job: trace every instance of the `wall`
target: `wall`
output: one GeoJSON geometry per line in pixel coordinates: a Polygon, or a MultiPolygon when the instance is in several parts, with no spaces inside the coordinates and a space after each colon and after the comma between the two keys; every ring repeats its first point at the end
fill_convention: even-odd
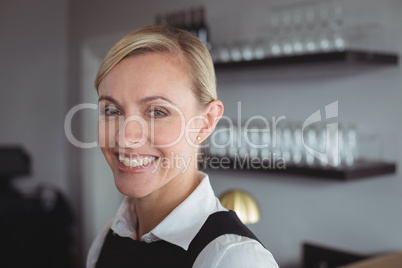
{"type": "MultiPolygon", "coordinates": [[[[295,266],[301,259],[301,242],[308,241],[365,254],[402,249],[402,236],[400,230],[402,223],[402,179],[400,173],[346,183],[286,176],[276,174],[224,171],[211,171],[210,175],[215,192],[219,194],[230,188],[241,188],[253,193],[262,208],[262,221],[250,227],[274,255],[281,267],[295,266]]],[[[304,120],[312,113],[335,100],[339,101],[339,122],[357,122],[361,132],[376,135],[382,144],[379,154],[386,159],[396,160],[400,167],[402,163],[401,151],[402,145],[398,134],[402,129],[399,118],[402,108],[398,103],[402,96],[400,88],[401,81],[400,72],[402,67],[365,69],[357,72],[347,72],[340,66],[329,66],[323,65],[309,70],[294,68],[217,72],[219,94],[225,106],[225,114],[233,118],[237,117],[237,102],[242,101],[243,118],[255,115],[275,116],[286,115],[288,119],[304,120]]],[[[245,37],[254,37],[266,33],[265,25],[267,13],[277,2],[256,1],[251,5],[245,1],[194,1],[190,3],[180,0],[168,1],[118,1],[112,3],[89,1],[71,1],[70,30],[72,34],[71,44],[72,56],[73,70],[82,74],[72,80],[72,88],[79,90],[93,90],[83,74],[90,74],[94,71],[82,71],[82,67],[95,61],[121,36],[138,28],[152,23],[154,14],[192,7],[202,3],[206,6],[208,20],[212,30],[212,39],[219,42],[245,37]],[[87,49],[91,58],[85,58],[81,52],[87,49]]],[[[384,41],[381,48],[402,53],[401,17],[402,5],[398,0],[377,1],[349,0],[344,2],[349,12],[349,24],[378,22],[383,25],[384,41]]],[[[92,217],[105,221],[114,214],[112,205],[102,212],[98,209],[109,202],[102,198],[108,191],[105,185],[110,183],[110,173],[103,176],[91,169],[107,163],[99,157],[99,161],[82,169],[87,176],[83,176],[84,193],[91,193],[95,186],[103,188],[102,192],[85,195],[83,202],[89,211],[94,211],[92,217]]],[[[91,239],[100,229],[103,223],[96,222],[96,229],[87,224],[87,248],[91,239]]],[[[119,198],[114,189],[110,193],[115,196],[113,202],[119,198]]],[[[87,133],[96,133],[88,128],[87,133]]],[[[92,103],[96,103],[95,95],[92,103]]]]}
{"type": "Polygon", "coordinates": [[[7,0],[0,3],[0,31],[1,35],[0,50],[0,76],[1,86],[0,111],[2,115],[0,119],[1,130],[0,135],[0,144],[15,144],[22,145],[32,157],[32,174],[20,180],[21,187],[29,187],[42,183],[53,185],[69,195],[69,183],[67,179],[66,158],[66,144],[63,125],[64,121],[67,72],[67,22],[66,1],[25,1],[21,0],[15,1],[7,0]]]}
{"type": "MultiPolygon", "coordinates": [[[[95,148],[81,149],[82,172],[81,174],[83,178],[81,185],[81,189],[84,202],[82,203],[83,237],[84,248],[87,249],[98,231],[102,229],[116,211],[121,202],[123,197],[117,190],[115,186],[112,173],[99,148],[95,148]]],[[[88,41],[81,50],[83,79],[81,81],[81,88],[86,89],[80,92],[82,103],[94,103],[98,96],[93,86],[93,80],[103,57],[96,52],[103,40],[96,39],[88,41]]],[[[97,133],[97,128],[98,110],[87,110],[80,111],[82,118],[82,128],[83,140],[86,142],[92,142],[96,141],[97,133]]]]}

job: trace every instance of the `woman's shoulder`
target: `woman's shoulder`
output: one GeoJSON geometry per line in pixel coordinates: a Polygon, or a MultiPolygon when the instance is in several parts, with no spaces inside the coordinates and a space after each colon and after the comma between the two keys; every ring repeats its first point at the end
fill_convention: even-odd
{"type": "Polygon", "coordinates": [[[190,245],[190,250],[197,248],[202,249],[197,256],[193,266],[198,268],[205,267],[211,268],[216,267],[223,268],[258,267],[278,267],[271,253],[265,248],[254,234],[244,225],[233,211],[220,211],[210,215],[190,245]]]}
{"type": "Polygon", "coordinates": [[[195,268],[207,267],[210,268],[217,267],[221,268],[254,267],[258,268],[261,267],[277,268],[278,266],[271,253],[257,240],[244,236],[233,234],[224,234],[215,239],[204,248],[198,256],[193,266],[195,268]]]}

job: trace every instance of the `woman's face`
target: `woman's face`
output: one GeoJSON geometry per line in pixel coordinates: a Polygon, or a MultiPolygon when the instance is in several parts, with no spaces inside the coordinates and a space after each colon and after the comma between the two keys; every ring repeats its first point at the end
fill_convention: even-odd
{"type": "Polygon", "coordinates": [[[202,124],[200,118],[201,112],[198,108],[197,101],[190,87],[190,80],[184,62],[170,55],[152,52],[146,54],[127,57],[115,66],[101,82],[99,88],[99,105],[98,138],[101,149],[112,170],[117,188],[125,195],[138,198],[147,196],[152,193],[171,188],[177,190],[186,185],[185,178],[196,173],[194,154],[198,151],[195,145],[201,142],[197,140],[197,129],[202,124]]]}

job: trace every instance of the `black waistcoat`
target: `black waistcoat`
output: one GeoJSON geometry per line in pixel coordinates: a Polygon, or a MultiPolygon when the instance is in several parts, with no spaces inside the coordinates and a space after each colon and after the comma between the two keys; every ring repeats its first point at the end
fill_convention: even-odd
{"type": "Polygon", "coordinates": [[[255,236],[239,219],[233,211],[222,211],[211,214],[200,230],[190,244],[187,251],[180,247],[162,240],[150,243],[135,240],[125,237],[121,237],[115,234],[110,230],[105,239],[100,255],[96,264],[96,268],[134,268],[138,267],[155,268],[163,267],[186,268],[191,268],[197,257],[204,247],[216,238],[224,234],[236,234],[258,240],[255,236]]]}

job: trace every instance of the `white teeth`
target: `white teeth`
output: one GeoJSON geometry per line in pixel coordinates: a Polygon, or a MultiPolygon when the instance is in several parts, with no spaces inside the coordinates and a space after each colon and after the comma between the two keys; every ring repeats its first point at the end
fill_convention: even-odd
{"type": "Polygon", "coordinates": [[[145,165],[147,165],[154,161],[157,158],[153,157],[145,157],[137,159],[134,159],[130,161],[130,159],[125,157],[121,155],[119,155],[119,161],[125,165],[126,166],[131,167],[135,167],[145,165]]]}
{"type": "Polygon", "coordinates": [[[138,160],[132,160],[131,162],[131,166],[134,167],[141,165],[140,164],[138,160]]]}

